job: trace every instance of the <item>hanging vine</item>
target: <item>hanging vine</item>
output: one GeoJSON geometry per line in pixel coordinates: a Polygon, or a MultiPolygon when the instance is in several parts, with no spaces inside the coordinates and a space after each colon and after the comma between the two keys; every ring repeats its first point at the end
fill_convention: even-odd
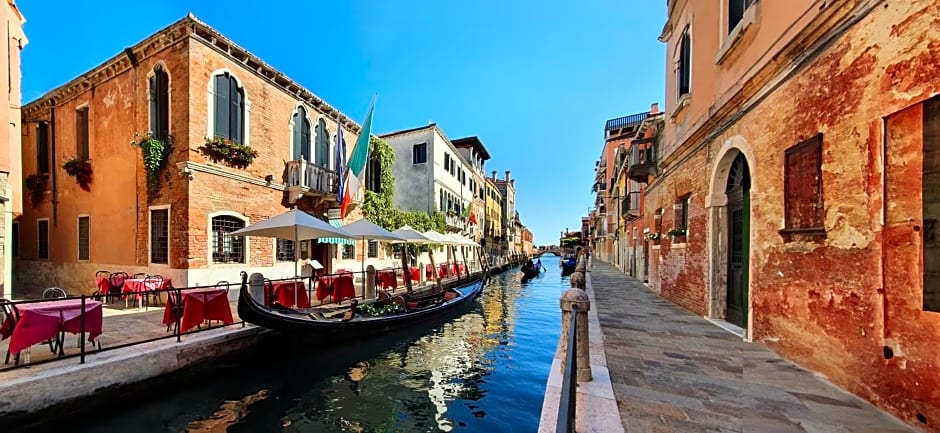
{"type": "Polygon", "coordinates": [[[162,140],[155,137],[149,133],[145,137],[130,144],[140,148],[144,166],[146,172],[148,201],[153,199],[159,192],[161,184],[160,176],[163,169],[166,165],[167,161],[172,150],[172,137],[168,136],[162,140]]]}
{"type": "MultiPolygon", "coordinates": [[[[436,210],[432,215],[422,211],[407,212],[394,207],[393,200],[395,181],[392,169],[395,161],[395,154],[393,149],[382,139],[372,136],[370,140],[370,158],[378,160],[381,174],[380,185],[380,192],[365,191],[365,197],[363,205],[364,216],[371,221],[389,230],[394,230],[407,225],[420,232],[434,230],[444,234],[446,227],[444,215],[436,210]]],[[[413,249],[418,247],[415,245],[410,245],[413,249]]],[[[393,251],[398,249],[393,245],[393,251]]],[[[421,247],[422,251],[427,247],[421,247]]]]}

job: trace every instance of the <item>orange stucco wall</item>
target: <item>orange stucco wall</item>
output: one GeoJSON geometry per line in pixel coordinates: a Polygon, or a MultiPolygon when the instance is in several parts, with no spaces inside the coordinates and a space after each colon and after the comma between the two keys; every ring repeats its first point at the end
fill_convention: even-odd
{"type": "MultiPolygon", "coordinates": [[[[171,277],[176,286],[222,280],[237,281],[244,264],[211,264],[208,233],[211,215],[228,212],[247,219],[249,224],[288,210],[289,204],[283,185],[286,180],[285,163],[292,158],[290,121],[302,98],[283,89],[284,81],[262,76],[256,64],[249,68],[198,36],[189,35],[190,25],[199,25],[187,17],[134,47],[136,66],[121,62],[123,53],[87,74],[93,76],[108,75],[92,85],[74,81],[34,102],[28,126],[24,131],[24,173],[31,174],[37,171],[36,121],[51,121],[55,112],[55,149],[51,159],[56,181],[49,180],[49,191],[35,208],[30,205],[19,221],[20,230],[19,283],[23,291],[52,286],[63,286],[72,293],[92,293],[95,270],[143,272],[171,277]],[[212,162],[199,151],[209,133],[208,84],[214,72],[225,69],[234,75],[243,86],[250,108],[248,119],[249,144],[259,155],[248,168],[242,169],[212,162]],[[169,121],[173,150],[161,175],[161,190],[149,199],[140,149],[129,144],[149,132],[149,76],[158,62],[169,74],[169,121]],[[94,170],[90,191],[83,191],[61,166],[77,154],[76,108],[89,106],[90,159],[94,170]],[[149,211],[151,207],[170,207],[169,264],[149,264],[149,211]],[[77,217],[90,215],[90,260],[77,262],[77,217]],[[37,260],[37,221],[40,217],[50,219],[50,259],[37,260]],[[212,172],[183,173],[180,167],[189,162],[201,164],[212,172]],[[56,95],[54,110],[39,109],[51,95],[56,95]],[[162,46],[162,37],[173,38],[170,45],[162,46]],[[272,176],[270,184],[263,181],[268,174],[272,176]]],[[[275,262],[275,240],[268,238],[249,238],[248,266],[267,267],[270,275],[293,275],[294,262],[275,262]]],[[[336,112],[307,104],[306,108],[313,128],[320,117],[324,115],[332,142],[337,129],[336,112]]],[[[304,198],[295,203],[299,208],[320,214],[336,204],[328,200],[319,202],[304,198]]],[[[358,130],[345,129],[347,152],[351,152],[358,130]]]]}

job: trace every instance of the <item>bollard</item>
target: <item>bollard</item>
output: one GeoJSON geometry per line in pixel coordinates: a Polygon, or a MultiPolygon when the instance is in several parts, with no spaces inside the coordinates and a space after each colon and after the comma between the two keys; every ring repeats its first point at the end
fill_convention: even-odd
{"type": "MultiPolygon", "coordinates": [[[[591,366],[589,352],[588,311],[590,310],[590,299],[584,290],[577,288],[572,288],[563,292],[560,302],[562,313],[562,334],[560,340],[560,348],[566,347],[569,335],[570,314],[577,314],[576,319],[577,345],[576,349],[577,381],[582,382],[592,381],[591,366]]],[[[566,356],[561,356],[561,373],[565,372],[566,356]]]]}
{"type": "Polygon", "coordinates": [[[376,296],[376,270],[373,265],[369,265],[366,269],[365,279],[364,284],[365,285],[363,299],[374,299],[376,296]]]}

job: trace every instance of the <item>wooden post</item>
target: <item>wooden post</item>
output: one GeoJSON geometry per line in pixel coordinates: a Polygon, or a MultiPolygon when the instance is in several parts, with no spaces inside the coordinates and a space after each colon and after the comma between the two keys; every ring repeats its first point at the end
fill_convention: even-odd
{"type": "Polygon", "coordinates": [[[413,289],[412,284],[410,278],[410,273],[408,272],[409,266],[408,262],[409,252],[408,244],[406,243],[402,245],[401,259],[402,267],[405,271],[404,280],[407,293],[409,296],[413,295],[413,289]]]}
{"type": "Polygon", "coordinates": [[[439,273],[434,260],[433,252],[433,248],[429,248],[429,257],[432,268],[432,273],[437,285],[438,291],[443,291],[440,278],[439,273]]]}

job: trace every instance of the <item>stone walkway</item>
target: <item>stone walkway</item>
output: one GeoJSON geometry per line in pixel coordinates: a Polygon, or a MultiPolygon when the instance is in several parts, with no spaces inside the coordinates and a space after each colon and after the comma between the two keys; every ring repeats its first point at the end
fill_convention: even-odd
{"type": "Polygon", "coordinates": [[[784,359],[761,344],[743,342],[740,338],[658,296],[641,283],[606,263],[596,262],[589,272],[589,282],[593,287],[592,309],[596,309],[603,334],[610,377],[623,425],[626,433],[669,432],[691,433],[732,432],[779,433],[905,433],[918,431],[864,401],[832,385],[820,377],[784,359]]]}

